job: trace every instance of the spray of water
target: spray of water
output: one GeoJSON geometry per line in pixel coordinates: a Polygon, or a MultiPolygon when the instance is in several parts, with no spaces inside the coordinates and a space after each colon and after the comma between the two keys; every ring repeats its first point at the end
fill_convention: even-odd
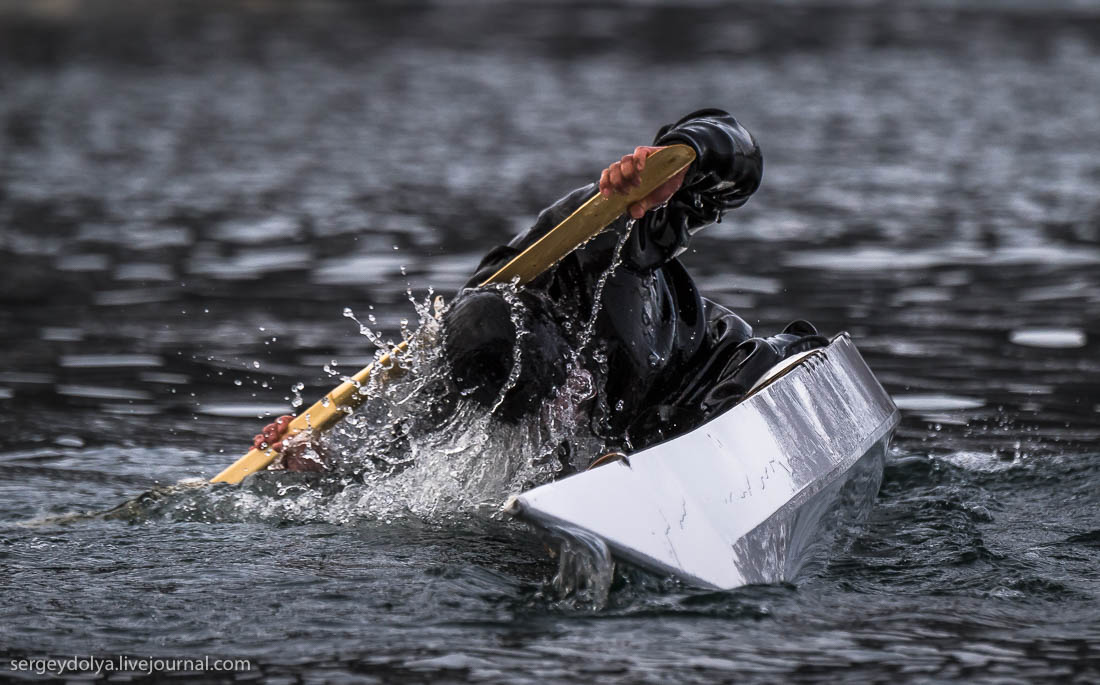
{"type": "MultiPolygon", "coordinates": [[[[346,523],[361,519],[389,520],[409,516],[430,520],[496,509],[509,496],[586,467],[592,456],[608,449],[591,428],[592,400],[600,401],[600,372],[607,361],[594,333],[606,283],[618,264],[632,221],[620,235],[611,261],[596,281],[591,309],[574,330],[571,355],[563,361],[567,379],[538,410],[515,424],[499,420],[494,414],[520,379],[527,308],[515,284],[491,285],[509,305],[516,332],[512,368],[494,403],[488,409],[463,396],[454,386],[442,354],[443,321],[448,305],[431,291],[421,299],[409,294],[417,319],[415,328],[402,321],[409,348],[383,373],[376,374],[358,388],[363,403],[323,436],[305,436],[305,456],[326,464],[325,476],[288,473],[261,475],[284,483],[274,487],[241,488],[234,491],[233,515],[249,518],[346,523]]],[[[343,311],[376,350],[376,359],[393,347],[392,343],[372,327],[373,315],[362,321],[350,307],[343,311]]]]}
{"type": "Polygon", "coordinates": [[[599,610],[606,607],[615,570],[615,565],[607,545],[599,538],[583,530],[567,526],[558,526],[551,531],[551,536],[558,540],[558,569],[549,586],[559,600],[570,609],[586,608],[599,610]]]}

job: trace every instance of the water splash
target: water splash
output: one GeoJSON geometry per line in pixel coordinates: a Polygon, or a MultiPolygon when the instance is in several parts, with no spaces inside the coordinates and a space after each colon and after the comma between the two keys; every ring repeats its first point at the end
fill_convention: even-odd
{"type": "Polygon", "coordinates": [[[556,526],[550,532],[553,538],[559,541],[558,554],[558,570],[549,585],[561,603],[572,609],[600,610],[606,608],[615,571],[615,565],[608,547],[601,539],[586,531],[568,526],[556,526]]]}
{"type": "Polygon", "coordinates": [[[527,308],[518,294],[517,285],[513,283],[508,285],[496,286],[489,286],[498,289],[510,307],[510,319],[516,332],[512,350],[513,363],[508,376],[491,407],[490,413],[496,412],[504,401],[506,396],[515,386],[521,373],[523,361],[523,339],[531,334],[524,325],[524,320],[527,313],[527,308]]]}
{"type": "Polygon", "coordinates": [[[607,282],[611,275],[622,262],[622,250],[629,238],[635,223],[635,219],[631,219],[626,222],[625,227],[620,234],[612,255],[612,259],[609,265],[601,274],[593,291],[593,300],[590,315],[581,331],[578,344],[574,353],[574,362],[582,355],[593,338],[598,315],[602,308],[603,295],[607,282]]]}
{"type": "Polygon", "coordinates": [[[587,464],[587,460],[569,458],[601,452],[603,445],[586,432],[582,407],[596,392],[592,377],[580,364],[572,363],[565,383],[539,412],[515,424],[499,421],[493,413],[518,381],[523,360],[522,339],[531,333],[524,327],[526,307],[513,284],[492,285],[508,303],[517,333],[510,373],[489,410],[462,396],[453,385],[441,353],[442,319],[448,308],[438,296],[416,303],[420,327],[410,336],[408,351],[397,358],[398,372],[381,375],[364,385],[364,402],[351,416],[320,439],[319,448],[328,455],[332,473],[348,478],[344,488],[323,504],[326,520],[345,523],[358,517],[385,518],[414,516],[432,519],[460,512],[495,510],[508,495],[534,487],[587,464]]]}

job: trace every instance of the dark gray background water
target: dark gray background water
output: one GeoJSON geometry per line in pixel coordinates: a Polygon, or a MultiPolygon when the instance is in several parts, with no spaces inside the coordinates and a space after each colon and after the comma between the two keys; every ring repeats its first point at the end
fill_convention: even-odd
{"type": "Polygon", "coordinates": [[[1036,1],[1009,6],[746,4],[665,8],[590,4],[437,6],[246,3],[235,7],[56,2],[0,3],[0,654],[8,656],[74,653],[250,657],[264,674],[406,681],[587,682],[837,681],[1087,681],[1097,678],[1100,645],[1100,12],[1036,1]],[[357,369],[372,350],[340,311],[369,306],[391,334],[411,311],[404,289],[453,291],[484,251],[667,122],[699,106],[728,107],[759,139],[767,160],[764,186],[748,205],[702,235],[685,261],[709,295],[732,306],[765,332],[804,316],[828,332],[848,330],[905,413],[876,508],[824,567],[789,585],[710,593],[675,587],[617,586],[603,611],[553,602],[544,586],[554,570],[538,543],[508,524],[464,516],[442,521],[284,524],[248,505],[169,518],[24,527],[32,518],[111,507],[155,485],[214,473],[239,455],[264,412],[289,408],[290,385],[304,380],[307,401],[333,384],[322,364],[357,369]]]}

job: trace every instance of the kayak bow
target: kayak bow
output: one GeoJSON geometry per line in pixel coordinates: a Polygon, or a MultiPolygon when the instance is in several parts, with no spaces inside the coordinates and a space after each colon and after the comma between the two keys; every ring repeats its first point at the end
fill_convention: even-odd
{"type": "Polygon", "coordinates": [[[588,470],[530,489],[508,499],[503,509],[558,538],[581,535],[603,541],[615,558],[699,587],[727,590],[744,585],[794,581],[803,565],[827,550],[836,532],[866,515],[881,484],[886,451],[900,419],[897,407],[872,372],[847,334],[840,334],[827,346],[781,363],[744,400],[695,429],[628,455],[614,455],[597,460],[588,470]]]}

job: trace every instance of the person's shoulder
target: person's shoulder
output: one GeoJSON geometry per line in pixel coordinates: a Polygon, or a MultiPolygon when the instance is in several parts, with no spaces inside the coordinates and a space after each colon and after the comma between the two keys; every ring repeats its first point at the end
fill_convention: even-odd
{"type": "Polygon", "coordinates": [[[700,120],[710,120],[715,122],[722,121],[736,123],[736,121],[730,113],[720,108],[704,108],[692,112],[682,117],[675,122],[661,127],[654,140],[660,140],[669,132],[700,120]]]}

